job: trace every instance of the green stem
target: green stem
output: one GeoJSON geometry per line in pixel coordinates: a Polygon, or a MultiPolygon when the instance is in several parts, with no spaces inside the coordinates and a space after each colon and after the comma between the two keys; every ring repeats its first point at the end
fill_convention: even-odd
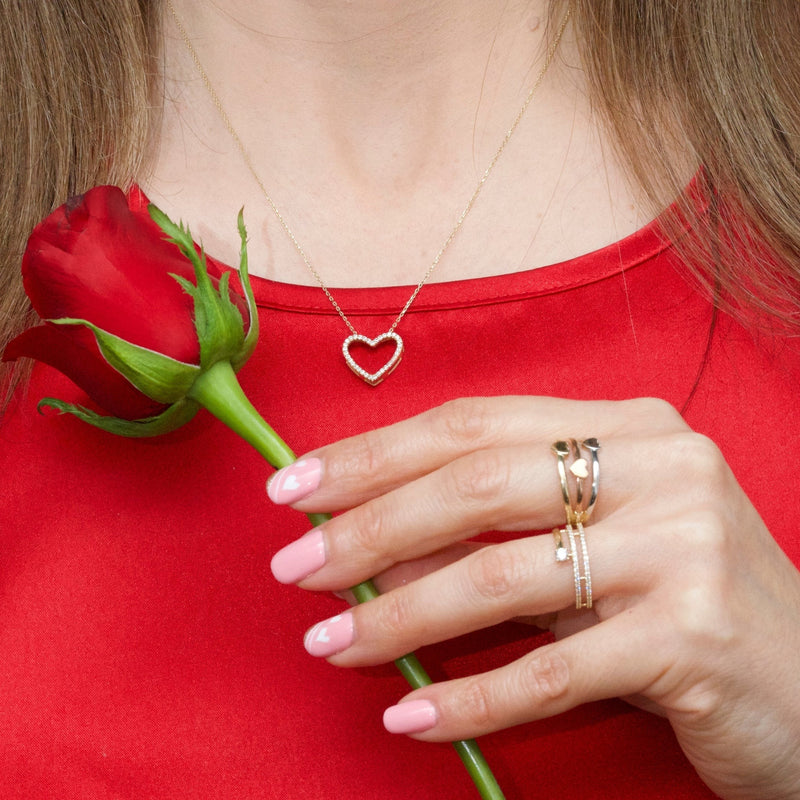
{"type": "MultiPolygon", "coordinates": [[[[219,361],[198,377],[189,391],[187,395],[201,405],[256,449],[276,470],[295,462],[296,457],[292,451],[253,406],[241,388],[231,364],[227,361],[219,361]]],[[[313,514],[308,517],[315,526],[328,519],[327,515],[313,514]]]]}
{"type": "Polygon", "coordinates": [[[295,461],[295,456],[274,430],[263,418],[253,406],[241,388],[232,367],[228,361],[219,361],[198,377],[189,391],[188,396],[203,406],[251,445],[273,466],[278,469],[295,461]]]}
{"type": "MultiPolygon", "coordinates": [[[[189,397],[204,407],[257,450],[276,470],[295,462],[295,455],[252,405],[244,393],[229,362],[221,360],[199,376],[188,393],[189,397]]],[[[475,740],[464,740],[453,743],[483,800],[504,800],[504,796],[475,740]]],[[[431,679],[414,654],[406,654],[395,661],[396,666],[412,688],[420,688],[432,684],[431,679]]],[[[375,598],[380,594],[369,579],[351,589],[357,602],[362,603],[375,598]]],[[[314,527],[331,518],[329,514],[309,514],[308,517],[314,527]]]]}

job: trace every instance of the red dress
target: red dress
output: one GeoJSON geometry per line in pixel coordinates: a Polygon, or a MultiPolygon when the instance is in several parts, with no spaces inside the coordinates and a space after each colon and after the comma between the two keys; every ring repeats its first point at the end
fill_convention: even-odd
{"type": "MultiPolygon", "coordinates": [[[[421,743],[383,731],[381,713],[409,690],[393,666],[342,670],[306,655],[301,637],[308,626],[341,610],[340,599],[277,584],[268,570],[272,553],[307,529],[304,515],[270,504],[263,489],[270,470],[253,450],[203,412],[183,430],[155,440],[122,440],[69,418],[38,416],[34,404],[44,395],[79,400],[77,389],[49,368],[37,365],[29,388],[18,393],[0,428],[0,795],[7,800],[126,798],[133,800],[247,800],[251,798],[428,800],[478,797],[452,747],[421,743]]],[[[720,313],[712,327],[712,307],[685,277],[673,251],[650,226],[618,243],[564,263],[508,276],[426,285],[400,327],[407,351],[396,372],[374,389],[348,371],[339,352],[347,330],[320,290],[254,279],[262,326],[260,346],[239,377],[251,400],[298,454],[347,435],[398,420],[457,396],[515,394],[617,399],[648,395],[664,398],[683,411],[690,426],[714,438],[773,534],[796,564],[800,562],[800,544],[795,534],[800,502],[790,467],[798,455],[800,347],[777,334],[755,333],[720,313]]],[[[485,737],[481,745],[509,800],[546,797],[699,799],[713,796],[699,781],[664,721],[612,699],[485,737]]],[[[435,679],[472,673],[515,658],[549,637],[521,624],[510,623],[418,652],[435,679]]],[[[385,331],[409,295],[411,287],[335,290],[335,296],[360,331],[371,336],[385,331]]]]}

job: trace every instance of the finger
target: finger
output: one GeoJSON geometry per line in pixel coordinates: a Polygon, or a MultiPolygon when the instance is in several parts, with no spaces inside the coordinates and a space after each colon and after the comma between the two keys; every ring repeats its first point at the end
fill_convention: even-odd
{"type": "MultiPolygon", "coordinates": [[[[491,542],[469,541],[450,546],[434,554],[408,562],[401,562],[371,579],[380,594],[385,594],[418,580],[458,561],[470,554],[491,546],[491,542]]],[[[535,615],[527,613],[512,617],[513,621],[544,630],[551,630],[558,639],[597,622],[595,614],[588,615],[583,612],[577,612],[573,615],[568,612],[551,612],[535,615]]],[[[335,592],[336,596],[347,601],[350,606],[358,605],[358,601],[350,589],[343,592],[335,592]]]]}
{"type": "Polygon", "coordinates": [[[314,451],[300,459],[301,467],[291,466],[279,472],[269,482],[269,493],[273,501],[292,504],[302,511],[333,511],[354,506],[437,469],[447,463],[472,452],[527,442],[549,445],[552,441],[566,437],[583,438],[593,436],[603,439],[622,434],[672,432],[686,429],[685,424],[673,407],[661,400],[643,399],[624,401],[573,401],[542,397],[467,398],[453,401],[402,422],[350,438],[314,451]]]}
{"type": "MultiPolygon", "coordinates": [[[[384,594],[400,587],[408,585],[422,577],[458,561],[473,552],[486,546],[484,542],[459,542],[430,555],[397,564],[385,571],[372,577],[372,581],[379,593],[384,594]]],[[[354,605],[358,602],[350,590],[336,590],[335,594],[342,599],[346,600],[350,605],[354,605]]]]}
{"type": "Polygon", "coordinates": [[[372,578],[373,582],[380,593],[387,593],[398,588],[406,586],[419,579],[457,562],[474,552],[486,547],[488,543],[472,541],[455,543],[430,555],[397,564],[372,578]]]}
{"type": "MultiPolygon", "coordinates": [[[[394,564],[420,558],[488,530],[545,530],[564,523],[564,508],[554,458],[547,444],[533,447],[527,445],[472,452],[385,495],[381,495],[329,521],[277,553],[271,564],[275,578],[286,583],[302,581],[303,588],[319,590],[342,590],[382,572],[394,564]]],[[[632,500],[646,482],[653,480],[653,472],[659,468],[651,459],[653,442],[612,440],[604,449],[603,485],[595,516],[598,520],[632,500]],[[639,469],[631,470],[630,464],[643,464],[639,469]]]]}
{"type": "Polygon", "coordinates": [[[625,615],[620,615],[559,642],[541,647],[512,663],[487,673],[433,685],[411,693],[399,704],[387,710],[384,720],[390,732],[412,734],[417,738],[430,741],[452,741],[471,738],[525,722],[550,717],[587,702],[623,696],[647,694],[669,673],[670,649],[665,635],[648,623],[646,612],[640,607],[625,615]]]}
{"type": "MultiPolygon", "coordinates": [[[[575,606],[576,600],[574,573],[571,562],[555,562],[553,537],[542,535],[485,547],[408,585],[399,587],[337,617],[317,624],[307,634],[305,644],[311,655],[325,657],[338,666],[354,667],[385,663],[420,647],[488,627],[513,618],[543,616],[551,612],[575,606]]],[[[639,556],[635,542],[631,548],[619,546],[625,538],[641,540],[641,532],[631,535],[614,535],[610,524],[601,523],[585,534],[592,557],[592,584],[598,597],[623,592],[635,597],[653,580],[648,558],[639,556]]]]}

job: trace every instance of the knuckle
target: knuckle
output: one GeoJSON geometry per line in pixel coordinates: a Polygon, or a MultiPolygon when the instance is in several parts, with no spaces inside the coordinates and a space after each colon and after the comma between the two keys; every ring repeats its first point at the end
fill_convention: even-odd
{"type": "Polygon", "coordinates": [[[728,528],[722,517],[711,506],[703,509],[696,509],[688,522],[684,535],[687,539],[687,546],[701,556],[707,581],[715,573],[720,574],[720,568],[723,564],[729,547],[729,537],[728,528]]]}
{"type": "Polygon", "coordinates": [[[409,601],[408,593],[401,590],[397,590],[381,596],[373,606],[375,616],[373,620],[373,630],[380,631],[381,636],[390,642],[396,640],[407,631],[410,625],[417,616],[409,601]]]}
{"type": "Polygon", "coordinates": [[[347,444],[346,450],[334,458],[326,460],[326,477],[332,483],[338,485],[345,485],[353,481],[361,482],[365,476],[380,475],[385,471],[387,458],[385,445],[381,442],[378,432],[371,432],[352,438],[347,444]]]}
{"type": "Polygon", "coordinates": [[[700,577],[692,585],[684,587],[674,605],[673,614],[682,637],[705,647],[716,646],[727,647],[733,638],[733,624],[725,602],[727,579],[721,569],[706,569],[700,577]]]}
{"type": "Polygon", "coordinates": [[[432,411],[433,424],[446,440],[461,448],[473,448],[481,446],[488,441],[495,424],[495,418],[489,398],[472,397],[450,400],[432,411]]]}
{"type": "Polygon", "coordinates": [[[732,643],[735,637],[734,627],[731,619],[726,611],[719,592],[708,586],[698,585],[686,589],[676,603],[673,614],[677,624],[677,628],[683,640],[691,642],[698,651],[707,654],[713,649],[727,649],[732,643]]]}
{"type": "Polygon", "coordinates": [[[670,520],[668,532],[664,535],[664,544],[681,567],[682,573],[689,576],[697,572],[702,572],[705,578],[709,579],[719,566],[724,566],[730,552],[731,538],[730,525],[725,514],[713,503],[703,500],[693,504],[691,509],[670,520]],[[691,567],[691,572],[683,572],[684,567],[691,567]]]}
{"type": "Polygon", "coordinates": [[[519,556],[502,545],[494,545],[482,549],[473,554],[469,562],[468,576],[472,590],[480,600],[499,602],[510,600],[520,593],[520,584],[526,580],[527,569],[519,556]]]}
{"type": "Polygon", "coordinates": [[[694,685],[682,695],[679,707],[682,713],[690,717],[695,725],[713,721],[726,704],[724,688],[718,683],[705,680],[694,685]]]}
{"type": "Polygon", "coordinates": [[[561,699],[567,694],[570,684],[570,673],[569,666],[565,659],[552,648],[544,647],[535,651],[522,662],[522,668],[520,672],[521,688],[531,705],[536,706],[544,706],[561,699]]]}
{"type": "Polygon", "coordinates": [[[467,720],[470,728],[482,731],[490,731],[500,727],[499,716],[495,708],[494,695],[490,688],[489,684],[479,677],[466,679],[462,690],[459,694],[459,715],[467,720]]]}
{"type": "Polygon", "coordinates": [[[457,715],[467,723],[466,729],[488,732],[536,718],[544,717],[565,709],[569,704],[570,672],[567,662],[552,646],[546,646],[529,654],[514,664],[497,672],[463,679],[457,697],[457,715]]]}
{"type": "Polygon", "coordinates": [[[716,650],[725,650],[731,646],[736,636],[736,627],[729,599],[732,595],[731,577],[723,551],[726,546],[726,537],[717,524],[707,524],[698,527],[698,536],[695,543],[702,548],[702,558],[692,566],[684,570],[684,576],[678,591],[672,593],[671,610],[674,625],[680,640],[690,643],[692,651],[706,655],[716,650]]]}
{"type": "Polygon", "coordinates": [[[729,470],[726,462],[720,450],[707,436],[690,431],[686,431],[670,438],[670,450],[677,461],[676,468],[680,469],[683,474],[705,487],[718,486],[727,480],[729,470]]]}
{"type": "Polygon", "coordinates": [[[512,482],[512,476],[509,461],[497,450],[483,450],[453,462],[450,474],[450,490],[455,498],[468,508],[481,508],[496,506],[499,499],[505,496],[512,482]]]}
{"type": "Polygon", "coordinates": [[[667,401],[656,397],[641,397],[622,401],[627,408],[630,418],[641,421],[645,427],[651,428],[654,424],[663,430],[686,430],[687,426],[677,409],[667,401]]]}
{"type": "Polygon", "coordinates": [[[385,509],[385,502],[380,498],[364,504],[348,517],[347,530],[347,536],[351,549],[365,552],[372,555],[383,555],[385,538],[390,521],[385,509]]]}

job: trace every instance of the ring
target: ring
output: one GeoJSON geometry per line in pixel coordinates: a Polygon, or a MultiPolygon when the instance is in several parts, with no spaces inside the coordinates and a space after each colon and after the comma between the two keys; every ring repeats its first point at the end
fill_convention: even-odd
{"type": "Polygon", "coordinates": [[[600,472],[598,454],[600,444],[596,438],[587,438],[579,444],[575,439],[559,440],[552,445],[551,449],[558,459],[558,471],[562,498],[565,510],[566,524],[564,528],[554,528],[552,532],[555,540],[555,560],[560,563],[571,559],[573,567],[576,609],[592,608],[592,589],[588,550],[584,526],[593,512],[597,499],[600,472]],[[584,482],[591,477],[588,492],[584,482]],[[582,456],[582,450],[587,452],[588,460],[582,456]]]}
{"type": "Polygon", "coordinates": [[[594,509],[597,499],[600,472],[598,454],[600,447],[598,440],[594,437],[583,440],[580,444],[574,439],[556,441],[550,448],[558,460],[558,470],[567,524],[587,523],[594,509]],[[589,492],[585,491],[584,482],[591,476],[589,492]],[[588,451],[589,461],[582,456],[581,450],[588,451]],[[574,491],[570,483],[570,477],[574,486],[574,491]],[[571,462],[566,463],[571,456],[571,462]]]}
{"type": "Polygon", "coordinates": [[[556,528],[552,530],[556,541],[556,561],[562,562],[571,559],[573,566],[576,609],[591,608],[593,603],[591,577],[587,544],[584,526],[580,521],[574,524],[567,524],[564,529],[556,528]],[[564,544],[564,535],[566,537],[568,544],[564,544]]]}

